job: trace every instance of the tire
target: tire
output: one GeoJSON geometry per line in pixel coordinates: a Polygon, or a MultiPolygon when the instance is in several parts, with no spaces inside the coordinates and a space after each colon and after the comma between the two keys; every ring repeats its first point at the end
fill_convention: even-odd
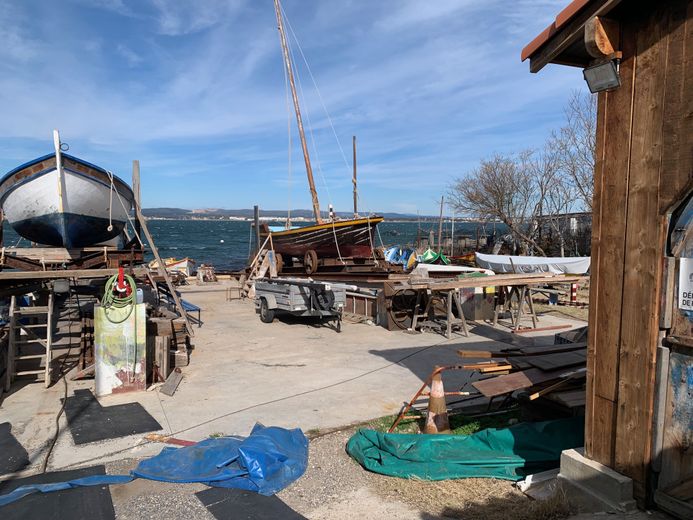
{"type": "Polygon", "coordinates": [[[269,309],[267,301],[265,298],[261,298],[260,311],[260,318],[263,323],[273,323],[275,316],[275,309],[269,309]]]}
{"type": "Polygon", "coordinates": [[[316,272],[318,267],[318,258],[317,253],[313,250],[308,250],[304,256],[304,269],[306,274],[310,275],[316,272]]]}

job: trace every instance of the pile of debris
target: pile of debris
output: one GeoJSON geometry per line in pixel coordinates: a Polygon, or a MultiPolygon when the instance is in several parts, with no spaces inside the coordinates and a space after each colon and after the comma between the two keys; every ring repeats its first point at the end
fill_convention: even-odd
{"type": "Polygon", "coordinates": [[[188,366],[190,354],[192,347],[184,319],[169,311],[160,308],[153,311],[148,321],[147,332],[148,339],[147,343],[149,352],[148,359],[152,359],[152,366],[153,382],[165,381],[174,369],[188,366]]]}
{"type": "Polygon", "coordinates": [[[458,354],[464,358],[489,358],[463,367],[468,370],[476,370],[483,374],[490,374],[492,377],[473,382],[472,386],[492,403],[497,397],[503,397],[504,401],[513,396],[520,402],[526,404],[541,404],[542,409],[548,407],[563,415],[580,415],[584,413],[587,346],[586,341],[587,327],[555,335],[555,344],[546,346],[510,346],[495,350],[480,351],[476,350],[459,350],[458,354]]]}

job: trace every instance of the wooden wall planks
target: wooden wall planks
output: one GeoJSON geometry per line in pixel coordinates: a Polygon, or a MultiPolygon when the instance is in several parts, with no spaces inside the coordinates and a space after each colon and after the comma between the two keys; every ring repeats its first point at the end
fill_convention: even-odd
{"type": "Polygon", "coordinates": [[[615,470],[634,478],[635,494],[644,496],[645,468],[649,461],[654,383],[654,366],[658,331],[659,297],[661,275],[662,243],[662,227],[658,209],[658,197],[660,182],[663,110],[663,96],[666,74],[666,58],[668,19],[667,9],[642,5],[643,13],[638,9],[631,9],[632,18],[624,25],[624,33],[627,39],[636,43],[636,59],[631,140],[625,256],[624,261],[624,299],[621,311],[621,332],[619,356],[619,387],[616,423],[615,470]]]}
{"type": "Polygon", "coordinates": [[[649,463],[654,386],[655,351],[658,342],[662,265],[666,242],[665,213],[693,176],[693,0],[676,0],[665,3],[634,3],[621,13],[623,61],[621,67],[622,87],[599,96],[593,242],[593,259],[587,391],[589,395],[586,426],[588,456],[633,478],[636,497],[642,499],[645,495],[646,469],[649,463]]]}

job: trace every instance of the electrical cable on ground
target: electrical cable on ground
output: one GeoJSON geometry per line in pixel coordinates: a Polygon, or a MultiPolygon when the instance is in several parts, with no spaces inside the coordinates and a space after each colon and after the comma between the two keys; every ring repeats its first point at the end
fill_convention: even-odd
{"type": "MultiPolygon", "coordinates": [[[[65,364],[71,353],[72,347],[72,330],[73,318],[71,313],[70,315],[68,328],[70,340],[68,351],[61,363],[59,372],[62,377],[64,384],[64,395],[61,407],[56,416],[55,421],[56,430],[54,435],[50,442],[45,456],[40,467],[40,473],[45,473],[47,468],[48,463],[53,450],[59,436],[60,430],[59,420],[63,413],[67,402],[68,392],[67,373],[64,372],[65,364]]],[[[76,292],[77,304],[81,318],[81,306],[79,300],[79,296],[76,292]]],[[[51,327],[52,323],[47,323],[47,331],[51,327]]],[[[72,280],[76,285],[76,278],[72,280]]]]}
{"type": "MultiPolygon", "coordinates": [[[[443,344],[450,340],[444,339],[438,342],[419,349],[397,360],[350,378],[316,388],[270,400],[266,401],[228,412],[183,429],[171,433],[170,436],[175,436],[211,423],[224,418],[254,409],[299,397],[339,386],[362,378],[391,367],[419,354],[443,344]]],[[[133,446],[128,447],[106,453],[99,456],[77,462],[56,469],[64,469],[96,461],[132,450],[133,446]]],[[[134,447],[138,447],[154,443],[157,441],[145,441],[134,447]]]]}

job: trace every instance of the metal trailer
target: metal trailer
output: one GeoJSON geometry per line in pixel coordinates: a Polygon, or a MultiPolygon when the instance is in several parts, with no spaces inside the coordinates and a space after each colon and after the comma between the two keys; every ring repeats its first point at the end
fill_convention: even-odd
{"type": "Polygon", "coordinates": [[[261,322],[270,323],[274,320],[277,311],[288,313],[295,316],[314,316],[321,317],[326,321],[336,321],[336,329],[340,333],[342,315],[346,302],[346,291],[344,286],[336,286],[328,282],[315,281],[308,279],[284,278],[263,278],[255,281],[255,304],[259,311],[261,322]]]}

